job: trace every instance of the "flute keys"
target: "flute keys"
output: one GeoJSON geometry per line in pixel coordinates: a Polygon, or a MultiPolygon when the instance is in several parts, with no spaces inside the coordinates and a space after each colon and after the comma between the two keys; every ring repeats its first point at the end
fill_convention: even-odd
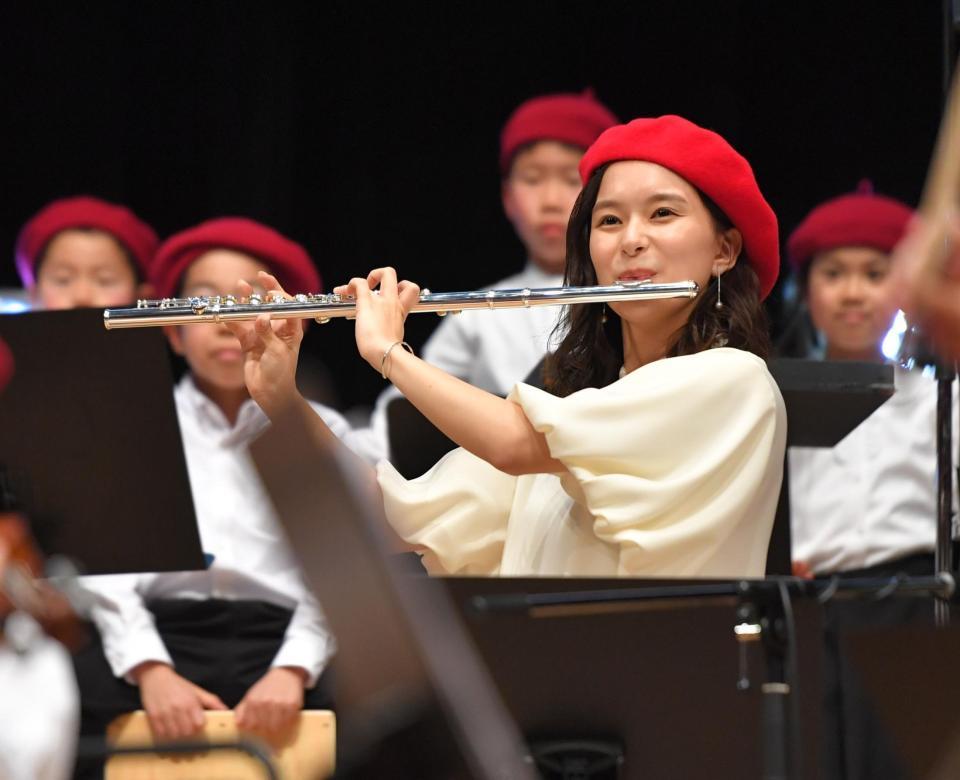
{"type": "Polygon", "coordinates": [[[254,293],[249,296],[247,303],[258,306],[262,304],[263,300],[262,296],[258,293],[254,293]]]}
{"type": "Polygon", "coordinates": [[[202,315],[205,311],[208,305],[207,299],[198,297],[191,297],[189,300],[189,306],[195,315],[202,315]]]}

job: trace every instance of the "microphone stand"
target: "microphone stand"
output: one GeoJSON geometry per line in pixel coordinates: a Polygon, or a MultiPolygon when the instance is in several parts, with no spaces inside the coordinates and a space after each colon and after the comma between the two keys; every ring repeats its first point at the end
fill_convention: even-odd
{"type": "MultiPolygon", "coordinates": [[[[935,572],[940,573],[953,573],[956,568],[953,558],[953,535],[952,520],[953,490],[952,435],[953,401],[953,384],[957,374],[955,365],[939,363],[936,368],[937,390],[936,434],[937,458],[937,531],[935,554],[935,572]]],[[[942,628],[950,624],[950,602],[943,599],[936,599],[934,603],[936,626],[942,628]]]]}
{"type": "MultiPolygon", "coordinates": [[[[937,518],[935,552],[935,575],[947,574],[952,576],[957,569],[953,554],[953,531],[952,522],[953,500],[953,446],[952,439],[953,417],[953,383],[957,376],[956,365],[939,359],[931,348],[920,327],[910,324],[907,328],[897,356],[898,363],[907,370],[919,370],[933,368],[937,386],[936,431],[937,488],[937,518]]],[[[938,597],[934,604],[935,622],[938,628],[948,627],[951,615],[949,601],[938,597]]]]}

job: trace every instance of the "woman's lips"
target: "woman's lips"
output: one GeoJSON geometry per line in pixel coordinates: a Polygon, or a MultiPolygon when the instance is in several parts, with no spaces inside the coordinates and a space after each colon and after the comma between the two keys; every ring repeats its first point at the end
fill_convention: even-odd
{"type": "Polygon", "coordinates": [[[647,269],[636,269],[622,274],[618,277],[618,281],[644,281],[652,279],[655,275],[654,271],[647,269]]]}

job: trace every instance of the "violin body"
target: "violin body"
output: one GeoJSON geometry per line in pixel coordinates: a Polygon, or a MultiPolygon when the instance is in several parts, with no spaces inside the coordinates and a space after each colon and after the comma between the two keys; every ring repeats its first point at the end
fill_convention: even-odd
{"type": "Polygon", "coordinates": [[[14,611],[26,613],[34,619],[48,635],[64,644],[69,649],[77,649],[83,642],[84,632],[81,624],[67,597],[43,578],[43,559],[35,544],[25,519],[17,512],[0,512],[0,624],[14,611]]]}

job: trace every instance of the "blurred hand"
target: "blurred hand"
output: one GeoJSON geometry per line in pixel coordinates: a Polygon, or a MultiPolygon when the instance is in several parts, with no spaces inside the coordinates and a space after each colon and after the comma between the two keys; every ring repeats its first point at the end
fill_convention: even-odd
{"type": "Polygon", "coordinates": [[[169,665],[158,662],[146,662],[134,668],[131,673],[139,687],[143,708],[147,713],[151,728],[158,739],[175,739],[187,737],[198,733],[204,725],[204,710],[224,710],[228,709],[217,696],[183,678],[169,665]]]}
{"type": "Polygon", "coordinates": [[[413,305],[419,300],[420,288],[414,283],[407,281],[398,282],[395,270],[389,267],[372,270],[366,279],[354,278],[346,285],[335,287],[334,292],[341,295],[352,295],[356,298],[357,312],[355,335],[359,353],[375,370],[380,371],[383,355],[390,345],[403,340],[405,319],[413,305]],[[378,287],[379,294],[372,293],[378,287]]]}
{"type": "Polygon", "coordinates": [[[304,688],[307,678],[307,671],[298,667],[273,667],[251,687],[236,708],[236,720],[238,727],[248,730],[271,731],[280,731],[298,716],[303,706],[304,688]]]}
{"type": "Polygon", "coordinates": [[[905,312],[909,321],[920,326],[930,340],[936,352],[943,358],[955,360],[960,358],[960,218],[955,213],[946,219],[931,221],[916,217],[893,253],[892,266],[897,277],[896,288],[899,292],[899,305],[905,312]]]}
{"type": "MultiPolygon", "coordinates": [[[[271,418],[299,395],[296,385],[296,372],[299,350],[303,335],[303,324],[297,319],[271,320],[268,314],[260,315],[254,322],[230,322],[226,325],[238,338],[245,356],[244,377],[249,394],[271,418]]],[[[268,295],[278,293],[289,298],[275,277],[261,270],[259,282],[268,295]]],[[[238,286],[241,294],[247,296],[253,293],[253,287],[245,281],[241,281],[238,286]]]]}
{"type": "Polygon", "coordinates": [[[807,562],[801,561],[792,561],[792,573],[794,577],[805,579],[813,579],[814,575],[813,571],[807,562]]]}

